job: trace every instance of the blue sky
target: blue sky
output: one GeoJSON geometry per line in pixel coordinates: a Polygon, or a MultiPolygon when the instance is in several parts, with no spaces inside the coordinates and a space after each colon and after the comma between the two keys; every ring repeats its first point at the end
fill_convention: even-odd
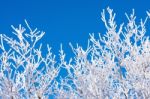
{"type": "MultiPolygon", "coordinates": [[[[87,41],[89,37],[89,33],[95,33],[95,34],[99,32],[103,33],[105,30],[104,24],[101,21],[100,16],[100,12],[104,9],[108,7],[108,6],[114,10],[117,14],[116,18],[117,18],[118,23],[122,22],[126,19],[124,15],[124,11],[130,13],[132,10],[132,8],[135,8],[136,14],[139,18],[142,17],[146,16],[146,15],[145,11],[149,9],[150,1],[148,0],[94,0],[1,0],[0,3],[0,33],[4,33],[10,36],[12,36],[11,32],[12,30],[10,26],[12,24],[16,27],[19,23],[24,24],[24,19],[26,19],[33,28],[37,27],[40,30],[42,30],[46,32],[46,33],[42,41],[44,44],[49,43],[53,50],[53,53],[57,54],[59,49],[60,43],[63,43],[63,47],[66,53],[70,55],[71,51],[71,47],[70,49],[68,42],[72,42],[74,46],[77,42],[81,46],[86,47],[87,41]]],[[[150,35],[150,33],[147,34],[150,35]]]]}

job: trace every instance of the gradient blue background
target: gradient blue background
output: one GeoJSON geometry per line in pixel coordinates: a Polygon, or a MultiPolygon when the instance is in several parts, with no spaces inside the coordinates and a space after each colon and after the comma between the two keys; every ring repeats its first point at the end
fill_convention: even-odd
{"type": "MultiPolygon", "coordinates": [[[[71,56],[71,47],[70,49],[68,42],[72,42],[75,47],[76,44],[77,43],[85,48],[89,37],[89,33],[93,33],[94,32],[95,34],[99,32],[104,33],[105,29],[104,25],[101,20],[100,17],[100,12],[104,9],[108,7],[113,8],[114,10],[117,14],[116,18],[119,24],[120,23],[126,21],[126,19],[124,15],[124,11],[125,12],[131,13],[133,7],[134,9],[135,7],[136,14],[138,18],[146,16],[146,15],[145,11],[149,9],[150,7],[150,1],[148,0],[1,0],[0,3],[0,33],[2,33],[6,34],[10,36],[14,36],[11,32],[12,30],[10,26],[12,23],[15,27],[19,24],[24,24],[24,19],[26,19],[33,28],[37,28],[46,32],[45,36],[43,37],[42,41],[46,46],[46,43],[49,43],[52,48],[52,50],[54,54],[58,54],[60,43],[63,43],[63,47],[68,56],[71,56]]],[[[147,32],[147,35],[150,35],[150,33],[147,32]]]]}

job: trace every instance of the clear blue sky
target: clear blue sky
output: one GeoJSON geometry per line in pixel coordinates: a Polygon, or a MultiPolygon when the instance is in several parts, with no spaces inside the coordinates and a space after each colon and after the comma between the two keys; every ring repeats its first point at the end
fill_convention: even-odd
{"type": "Polygon", "coordinates": [[[150,1],[148,0],[1,0],[0,3],[0,33],[4,33],[9,35],[9,36],[13,35],[11,33],[12,30],[10,26],[12,24],[16,26],[21,23],[22,24],[24,24],[24,19],[27,19],[28,21],[32,26],[34,28],[36,27],[46,32],[45,36],[42,40],[43,43],[49,43],[52,48],[54,53],[57,53],[59,48],[60,43],[63,43],[65,51],[69,54],[71,50],[68,43],[71,42],[75,45],[75,43],[78,43],[84,47],[87,43],[88,37],[89,37],[89,33],[93,33],[104,32],[105,28],[104,29],[104,25],[101,21],[100,16],[100,12],[105,8],[109,7],[114,9],[118,16],[116,17],[118,22],[123,22],[125,19],[124,12],[131,12],[133,7],[134,9],[135,7],[136,14],[140,17],[146,16],[146,15],[145,11],[149,9],[150,7],[150,1]]]}

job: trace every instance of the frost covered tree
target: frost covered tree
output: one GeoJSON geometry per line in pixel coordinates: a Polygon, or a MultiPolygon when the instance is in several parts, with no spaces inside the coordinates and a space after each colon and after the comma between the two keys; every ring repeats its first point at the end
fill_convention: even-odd
{"type": "Polygon", "coordinates": [[[138,24],[135,17],[134,9],[132,15],[125,14],[127,18],[128,22],[126,23],[122,23],[119,27],[115,21],[115,14],[111,8],[107,8],[108,16],[104,9],[102,13],[101,12],[102,17],[101,18],[106,28],[106,33],[99,33],[98,38],[95,37],[94,34],[90,34],[90,38],[88,41],[87,48],[85,49],[78,45],[75,48],[70,42],[70,45],[75,56],[68,61],[65,60],[65,54],[63,50],[61,45],[59,53],[60,60],[56,60],[54,56],[51,51],[51,48],[47,44],[47,53],[42,51],[42,43],[37,42],[43,37],[45,33],[37,30],[37,28],[33,30],[25,20],[25,22],[28,30],[27,30],[19,24],[19,28],[12,27],[14,31],[13,33],[17,38],[12,38],[4,34],[0,34],[0,97],[3,99],[46,99],[50,98],[63,99],[149,99],[150,95],[150,41],[149,36],[146,36],[146,29],[145,25],[150,17],[150,13],[148,11],[147,14],[148,15],[143,21],[142,18],[138,24]],[[67,72],[67,76],[66,74],[65,77],[61,77],[60,71],[64,68],[67,72]]]}
{"type": "Polygon", "coordinates": [[[47,47],[47,53],[44,57],[41,51],[42,45],[36,46],[37,42],[41,39],[45,32],[41,32],[36,29],[32,30],[26,21],[25,21],[27,26],[29,30],[29,34],[25,32],[26,29],[20,25],[19,24],[19,28],[15,28],[13,25],[12,27],[14,31],[13,33],[17,36],[16,40],[7,36],[3,34],[2,33],[0,37],[1,43],[0,49],[1,47],[0,55],[1,53],[0,60],[0,96],[4,99],[24,99],[22,98],[29,99],[44,99],[48,97],[48,95],[53,94],[57,83],[54,78],[58,75],[60,68],[60,66],[55,66],[56,61],[55,60],[55,56],[51,54],[51,49],[48,44],[47,47]]]}
{"type": "Polygon", "coordinates": [[[87,49],[84,50],[82,47],[77,45],[77,48],[75,48],[70,44],[73,51],[75,55],[74,60],[71,66],[65,65],[67,70],[70,71],[68,76],[68,80],[65,81],[67,86],[71,86],[66,91],[64,94],[60,94],[60,97],[68,97],[72,99],[80,99],[78,98],[85,99],[150,99],[150,41],[149,36],[146,36],[146,30],[145,25],[148,20],[150,16],[149,12],[147,12],[148,16],[143,21],[142,18],[138,24],[136,21],[136,17],[133,9],[132,15],[125,14],[127,18],[128,22],[127,23],[123,23],[118,27],[115,21],[115,14],[111,8],[107,8],[108,15],[106,15],[105,10],[101,13],[102,17],[101,18],[105,25],[107,32],[102,34],[100,32],[97,40],[94,34],[90,34],[90,38],[88,44],[87,49]],[[71,83],[67,84],[69,80],[71,83]]]}

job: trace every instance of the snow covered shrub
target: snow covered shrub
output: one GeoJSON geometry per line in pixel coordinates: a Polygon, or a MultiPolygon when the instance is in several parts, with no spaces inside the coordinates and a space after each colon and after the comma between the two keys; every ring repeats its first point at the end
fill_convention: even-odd
{"type": "Polygon", "coordinates": [[[40,45],[38,42],[43,36],[45,33],[37,30],[37,29],[32,30],[25,20],[28,30],[27,30],[19,24],[19,28],[12,27],[17,38],[14,39],[3,34],[0,34],[0,95],[2,99],[46,99],[50,98],[65,99],[148,99],[150,96],[150,41],[149,36],[145,36],[146,30],[145,25],[150,16],[150,12],[147,12],[148,16],[143,21],[142,18],[139,24],[136,22],[136,18],[134,12],[130,15],[125,14],[128,20],[128,23],[123,23],[118,27],[115,21],[115,14],[111,8],[107,8],[108,15],[106,15],[105,10],[101,13],[104,24],[106,28],[106,33],[99,33],[98,39],[93,35],[95,34],[90,34],[90,39],[88,40],[87,49],[83,49],[81,46],[77,45],[76,49],[70,42],[70,45],[75,56],[68,61],[65,61],[65,54],[61,46],[59,54],[61,60],[56,60],[54,56],[51,51],[51,48],[47,44],[47,53],[42,51],[42,42],[40,45]],[[66,74],[65,77],[61,77],[60,71],[64,68],[67,72],[67,76],[66,74]]]}

